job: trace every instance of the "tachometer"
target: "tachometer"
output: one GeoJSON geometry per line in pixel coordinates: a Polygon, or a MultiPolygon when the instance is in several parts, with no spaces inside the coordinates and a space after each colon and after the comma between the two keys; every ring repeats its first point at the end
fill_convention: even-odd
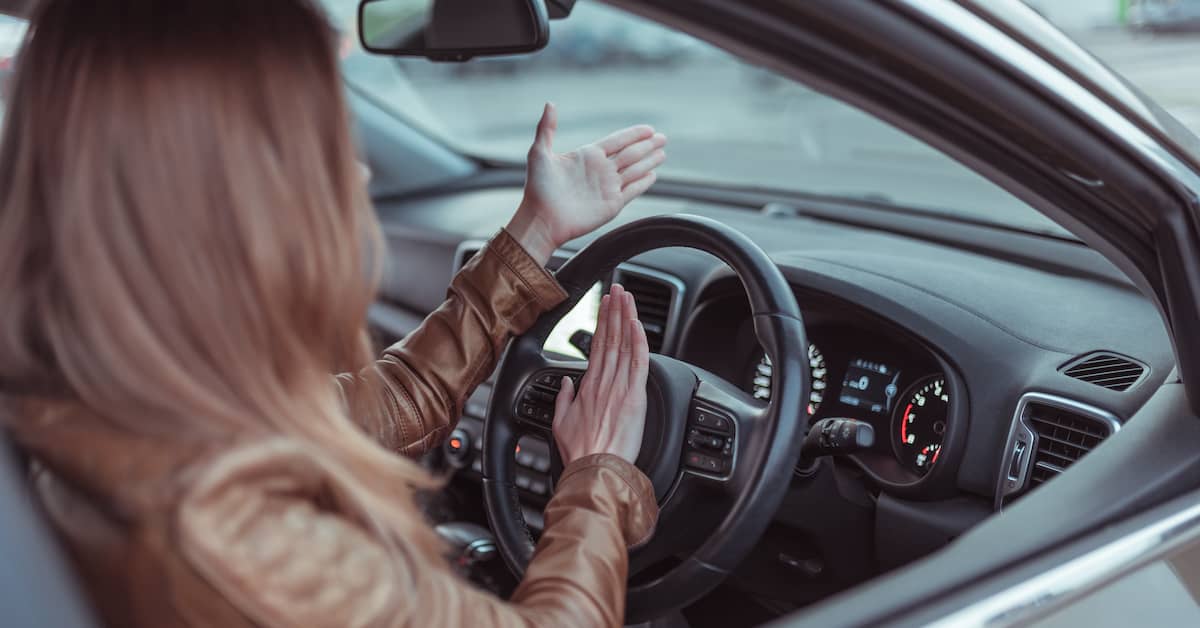
{"type": "Polygon", "coordinates": [[[896,407],[892,430],[893,447],[898,458],[905,467],[920,475],[926,474],[936,462],[939,456],[949,416],[950,395],[943,375],[933,375],[921,379],[906,390],[896,407]]]}
{"type": "MultiPolygon", "coordinates": [[[[827,376],[828,372],[823,354],[815,345],[809,344],[808,355],[811,378],[811,389],[808,410],[809,417],[814,415],[821,405],[827,388],[827,376]]],[[[753,395],[757,399],[769,401],[771,397],[773,377],[773,368],[769,357],[764,355],[758,363],[752,376],[753,395]]]]}

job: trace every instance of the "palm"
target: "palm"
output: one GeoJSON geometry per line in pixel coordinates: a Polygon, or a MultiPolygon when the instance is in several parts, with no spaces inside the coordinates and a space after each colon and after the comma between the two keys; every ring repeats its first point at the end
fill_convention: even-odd
{"type": "Polygon", "coordinates": [[[630,462],[637,460],[644,432],[646,411],[646,384],[648,375],[649,349],[644,330],[637,320],[636,305],[631,295],[618,285],[614,285],[610,294],[602,298],[587,371],[582,380],[577,396],[571,378],[563,378],[562,387],[556,400],[553,430],[558,449],[565,463],[596,453],[614,454],[630,462]]]}
{"type": "Polygon", "coordinates": [[[589,232],[612,219],[627,203],[647,190],[656,179],[654,169],[665,160],[665,137],[647,126],[635,126],[617,132],[599,141],[565,154],[554,154],[552,143],[557,124],[556,113],[552,105],[548,105],[538,128],[538,134],[529,156],[524,205],[533,210],[550,230],[556,241],[561,243],[589,232]]]}

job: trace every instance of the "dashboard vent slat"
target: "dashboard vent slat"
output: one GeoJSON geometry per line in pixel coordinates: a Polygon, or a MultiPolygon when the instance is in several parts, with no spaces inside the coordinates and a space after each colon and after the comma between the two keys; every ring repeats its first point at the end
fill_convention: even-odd
{"type": "Polygon", "coordinates": [[[640,319],[646,332],[650,350],[658,354],[662,351],[667,334],[673,304],[676,297],[676,292],[671,283],[634,272],[621,270],[618,275],[617,279],[627,291],[633,295],[640,319]]]}
{"type": "Polygon", "coordinates": [[[1031,489],[1055,477],[1091,451],[1115,431],[1115,426],[1105,421],[1047,405],[1031,403],[1029,407],[1028,424],[1036,435],[1032,471],[1030,475],[1030,485],[1031,489]]]}
{"type": "Polygon", "coordinates": [[[1094,352],[1079,357],[1061,366],[1059,370],[1070,377],[1115,391],[1126,391],[1145,377],[1149,370],[1147,366],[1130,358],[1112,353],[1104,352],[1094,352]]]}
{"type": "Polygon", "coordinates": [[[1002,458],[994,504],[998,510],[1060,474],[1087,455],[1121,428],[1121,419],[1109,411],[1077,400],[1040,392],[1027,392],[1020,397],[1002,458]]]}

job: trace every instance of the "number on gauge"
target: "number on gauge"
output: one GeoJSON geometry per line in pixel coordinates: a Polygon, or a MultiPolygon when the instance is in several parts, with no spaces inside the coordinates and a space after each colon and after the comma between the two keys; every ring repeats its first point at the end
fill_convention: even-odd
{"type": "Polygon", "coordinates": [[[905,467],[920,475],[925,475],[938,460],[949,417],[950,394],[943,375],[933,375],[921,379],[907,389],[896,407],[893,423],[893,447],[898,458],[905,467]]]}
{"type": "MultiPolygon", "coordinates": [[[[823,400],[827,387],[827,369],[824,356],[815,345],[809,344],[808,355],[811,378],[811,389],[808,407],[808,415],[813,416],[819,408],[823,400]]],[[[753,394],[756,399],[767,401],[771,399],[773,375],[773,368],[769,357],[764,355],[757,364],[752,375],[753,394]]]]}

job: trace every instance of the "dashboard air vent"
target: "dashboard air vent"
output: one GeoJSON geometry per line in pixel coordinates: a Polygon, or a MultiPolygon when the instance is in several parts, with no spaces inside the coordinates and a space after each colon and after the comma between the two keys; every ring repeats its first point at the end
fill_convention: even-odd
{"type": "Polygon", "coordinates": [[[1031,489],[1054,477],[1095,448],[1114,431],[1109,423],[1070,412],[1056,407],[1031,404],[1029,419],[1030,426],[1037,435],[1030,481],[1031,489]]]}
{"type": "Polygon", "coordinates": [[[1094,352],[1075,359],[1059,368],[1063,373],[1070,377],[1116,391],[1125,391],[1141,380],[1149,370],[1145,365],[1123,356],[1106,352],[1094,352]]]}
{"type": "Polygon", "coordinates": [[[631,271],[618,270],[617,281],[634,296],[639,317],[644,327],[651,352],[658,353],[662,351],[666,337],[676,291],[670,282],[631,271]]]}
{"type": "Polygon", "coordinates": [[[1089,453],[1121,427],[1119,419],[1110,412],[1084,403],[1050,394],[1031,392],[1021,396],[1003,456],[996,496],[997,510],[1027,492],[1054,478],[1089,453]]]}

